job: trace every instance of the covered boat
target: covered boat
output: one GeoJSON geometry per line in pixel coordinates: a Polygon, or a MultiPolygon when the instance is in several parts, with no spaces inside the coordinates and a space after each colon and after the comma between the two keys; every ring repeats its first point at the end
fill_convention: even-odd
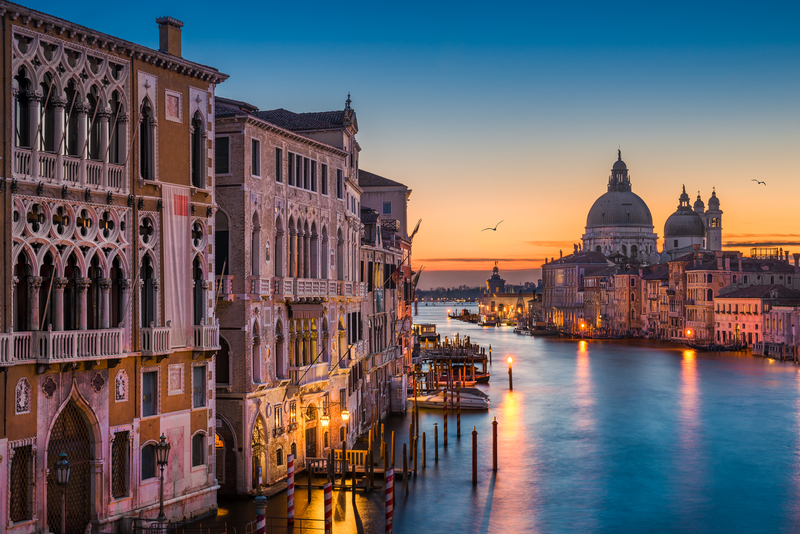
{"type": "MultiPolygon", "coordinates": [[[[463,388],[460,390],[461,402],[461,409],[474,410],[487,410],[490,405],[489,396],[483,392],[476,388],[463,388]]],[[[417,406],[421,408],[435,408],[442,409],[444,402],[444,391],[440,391],[427,395],[419,395],[408,400],[416,401],[417,406]]],[[[448,404],[450,401],[448,394],[448,404]]]]}

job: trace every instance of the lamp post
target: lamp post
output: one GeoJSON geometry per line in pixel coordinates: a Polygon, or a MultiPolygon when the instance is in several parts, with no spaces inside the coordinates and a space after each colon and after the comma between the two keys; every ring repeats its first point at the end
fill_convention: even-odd
{"type": "Polygon", "coordinates": [[[344,439],[342,443],[342,485],[343,489],[346,489],[347,461],[346,452],[347,454],[347,442],[349,430],[349,422],[350,414],[349,410],[343,409],[340,413],[342,419],[345,423],[345,432],[344,439]]]}
{"type": "Polygon", "coordinates": [[[59,458],[55,464],[56,480],[57,485],[62,488],[62,502],[61,525],[61,530],[60,534],[66,534],[66,490],[69,482],[70,470],[70,463],[67,459],[67,454],[63,452],[59,454],[59,458]]]}
{"type": "Polygon", "coordinates": [[[163,475],[164,469],[167,464],[171,444],[166,442],[166,437],[162,434],[160,437],[160,441],[155,445],[156,453],[156,460],[160,470],[160,495],[159,514],[157,518],[158,522],[164,522],[166,518],[164,511],[164,480],[163,475]]]}
{"type": "Polygon", "coordinates": [[[512,368],[512,358],[513,357],[509,356],[507,361],[508,361],[509,389],[511,391],[513,391],[513,387],[512,368]]]}

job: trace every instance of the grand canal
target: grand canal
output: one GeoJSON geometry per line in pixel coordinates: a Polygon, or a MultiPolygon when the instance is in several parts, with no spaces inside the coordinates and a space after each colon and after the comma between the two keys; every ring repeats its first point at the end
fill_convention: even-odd
{"type": "MultiPolygon", "coordinates": [[[[398,485],[396,493],[395,531],[399,533],[445,532],[800,532],[800,367],[741,354],[705,354],[647,341],[583,341],[534,338],[515,335],[511,328],[484,328],[446,319],[448,306],[421,306],[414,322],[436,322],[443,339],[457,332],[493,349],[492,381],[485,389],[491,396],[490,412],[462,415],[462,437],[457,440],[454,417],[449,418],[449,448],[440,450],[439,464],[433,464],[432,424],[441,422],[441,411],[420,411],[420,427],[428,436],[428,467],[411,480],[408,497],[398,485]],[[471,436],[473,425],[479,433],[479,484],[474,488],[470,480],[471,436]],[[491,420],[498,420],[500,469],[493,475],[491,456],[491,420]],[[509,392],[506,357],[513,357],[514,391],[509,392]]],[[[383,532],[382,493],[355,497],[335,492],[335,532],[383,532]]],[[[306,503],[305,490],[297,489],[297,516],[322,517],[322,492],[316,491],[311,503],[306,503]]],[[[398,450],[407,439],[409,416],[390,419],[388,427],[397,431],[398,450]]],[[[220,518],[252,514],[250,505],[222,503],[220,518]]],[[[268,515],[285,515],[285,493],[272,498],[268,515]]]]}

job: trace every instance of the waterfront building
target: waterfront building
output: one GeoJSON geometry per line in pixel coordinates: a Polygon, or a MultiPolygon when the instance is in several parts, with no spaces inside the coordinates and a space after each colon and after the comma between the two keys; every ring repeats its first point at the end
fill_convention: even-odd
{"type": "Polygon", "coordinates": [[[589,211],[584,235],[582,237],[582,250],[598,252],[608,256],[617,253],[637,262],[651,262],[657,252],[657,236],[654,232],[653,220],[649,208],[639,196],[632,192],[631,182],[626,164],[621,159],[621,150],[617,160],[613,165],[607,186],[607,191],[596,200],[589,211]]]}
{"type": "Polygon", "coordinates": [[[524,304],[532,299],[535,303],[537,299],[535,291],[529,293],[506,291],[505,280],[500,277],[498,265],[496,261],[491,276],[486,282],[486,289],[482,292],[479,304],[479,319],[481,323],[493,324],[500,321],[515,320],[527,317],[529,307],[524,304]]]}
{"type": "Polygon", "coordinates": [[[358,154],[356,117],[348,99],[343,110],[320,113],[294,113],[284,110],[261,111],[249,104],[221,98],[216,101],[216,164],[218,212],[215,217],[219,242],[216,263],[218,286],[217,306],[222,329],[217,393],[219,448],[224,450],[224,468],[217,471],[223,490],[232,493],[248,493],[286,478],[287,455],[294,454],[296,468],[304,468],[308,457],[320,457],[343,440],[354,441],[341,417],[342,409],[351,412],[350,426],[357,428],[362,419],[357,392],[364,371],[359,364],[368,353],[360,308],[366,289],[360,278],[360,190],[355,176],[358,154]],[[322,416],[330,417],[328,427],[322,425],[322,416]]]}
{"type": "Polygon", "coordinates": [[[560,328],[570,330],[577,330],[580,325],[579,321],[585,317],[584,304],[584,276],[612,267],[614,263],[605,257],[602,252],[592,251],[582,251],[542,264],[543,288],[543,299],[542,304],[545,321],[554,324],[560,328]]]}
{"type": "Polygon", "coordinates": [[[798,337],[798,327],[800,327],[800,303],[777,303],[768,305],[763,317],[763,341],[753,343],[753,353],[761,355],[784,359],[790,359],[796,362],[800,361],[800,341],[798,337]]]}
{"type": "Polygon", "coordinates": [[[783,312],[768,314],[772,308],[778,306],[800,306],[800,290],[791,289],[781,285],[761,284],[735,290],[719,296],[715,303],[716,343],[742,343],[752,346],[759,343],[762,351],[767,331],[770,331],[770,342],[778,344],[785,343],[787,332],[784,328],[785,317],[783,312]]]}
{"type": "Polygon", "coordinates": [[[62,451],[72,466],[66,492],[66,533],[115,532],[129,528],[133,518],[156,518],[160,497],[156,447],[162,434],[171,447],[164,475],[165,515],[169,521],[189,519],[216,509],[214,358],[219,342],[212,292],[214,183],[213,114],[215,86],[227,78],[215,69],[184,59],[181,53],[182,22],[169,17],[158,18],[160,49],[154,50],[14,4],[1,2],[5,57],[3,174],[0,178],[1,223],[6,245],[2,248],[0,361],[8,388],[4,401],[5,420],[0,440],[0,527],[11,534],[61,531],[62,503],[54,466],[62,451]]]}
{"type": "Polygon", "coordinates": [[[664,263],[651,266],[647,271],[642,273],[642,301],[643,305],[642,316],[642,335],[656,339],[663,339],[668,319],[668,299],[667,294],[669,275],[669,265],[664,263]]]}
{"type": "Polygon", "coordinates": [[[607,331],[611,330],[613,323],[615,293],[614,276],[618,269],[617,265],[598,270],[584,275],[584,286],[583,295],[585,324],[589,330],[598,330],[607,331]]]}
{"type": "Polygon", "coordinates": [[[614,277],[614,320],[613,327],[616,331],[629,333],[635,335],[640,335],[642,331],[643,297],[641,271],[635,268],[628,268],[618,271],[614,277]]]}

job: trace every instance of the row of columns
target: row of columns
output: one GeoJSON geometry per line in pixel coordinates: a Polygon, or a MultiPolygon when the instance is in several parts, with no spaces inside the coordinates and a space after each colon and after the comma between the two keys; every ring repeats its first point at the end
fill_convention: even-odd
{"type": "MultiPolygon", "coordinates": [[[[289,236],[289,277],[296,278],[319,278],[321,273],[313,271],[319,271],[320,261],[318,261],[316,266],[312,266],[312,254],[319,253],[315,245],[312,251],[312,242],[316,236],[308,233],[300,233],[290,229],[289,236]]],[[[323,236],[323,242],[327,244],[327,240],[323,236]]],[[[328,248],[323,245],[323,249],[328,248]]],[[[323,256],[322,261],[326,260],[323,256]]]]}
{"type": "MultiPolygon", "coordinates": [[[[39,298],[44,279],[39,276],[29,276],[27,280],[28,300],[29,304],[28,313],[28,322],[31,331],[37,331],[41,328],[40,315],[39,298]]],[[[61,277],[55,277],[52,282],[53,292],[53,300],[51,304],[54,318],[53,325],[53,331],[64,331],[64,291],[69,282],[69,278],[61,277]]],[[[76,278],[74,282],[78,292],[77,310],[79,330],[88,330],[88,300],[87,295],[93,279],[87,278],[76,278]]],[[[112,280],[108,278],[101,278],[97,280],[100,290],[100,329],[111,329],[110,322],[111,309],[110,304],[110,290],[112,286],[112,280]]],[[[123,292],[123,309],[127,309],[127,303],[130,296],[130,281],[126,279],[120,279],[118,283],[123,292]]],[[[20,278],[15,275],[12,279],[12,301],[20,278]]]]}
{"type": "Polygon", "coordinates": [[[315,359],[317,354],[318,338],[318,332],[306,329],[296,332],[291,332],[289,338],[289,346],[291,362],[291,367],[300,367],[310,365],[315,359]]]}
{"type": "MultiPolygon", "coordinates": [[[[41,108],[44,95],[39,91],[28,91],[26,95],[29,105],[28,109],[29,139],[20,141],[31,148],[30,170],[20,169],[23,173],[35,178],[40,177],[39,160],[40,149],[39,145],[41,108]]],[[[52,153],[56,153],[56,161],[54,176],[56,182],[61,183],[64,178],[64,155],[66,151],[66,140],[64,136],[65,116],[65,108],[68,104],[67,97],[51,94],[50,101],[54,112],[53,131],[54,147],[52,153]]],[[[91,107],[87,102],[77,102],[72,105],[72,112],[77,114],[77,147],[79,152],[75,157],[81,159],[78,181],[81,186],[86,185],[88,149],[87,138],[91,107]]],[[[101,186],[108,187],[108,149],[110,136],[109,123],[113,111],[109,108],[97,109],[95,120],[99,122],[99,155],[93,160],[103,162],[101,186]]],[[[117,119],[116,131],[125,132],[129,114],[120,114],[117,119]]],[[[120,135],[119,154],[127,154],[127,135],[120,135]]],[[[17,109],[18,89],[13,90],[14,105],[12,109],[17,109]]]]}

